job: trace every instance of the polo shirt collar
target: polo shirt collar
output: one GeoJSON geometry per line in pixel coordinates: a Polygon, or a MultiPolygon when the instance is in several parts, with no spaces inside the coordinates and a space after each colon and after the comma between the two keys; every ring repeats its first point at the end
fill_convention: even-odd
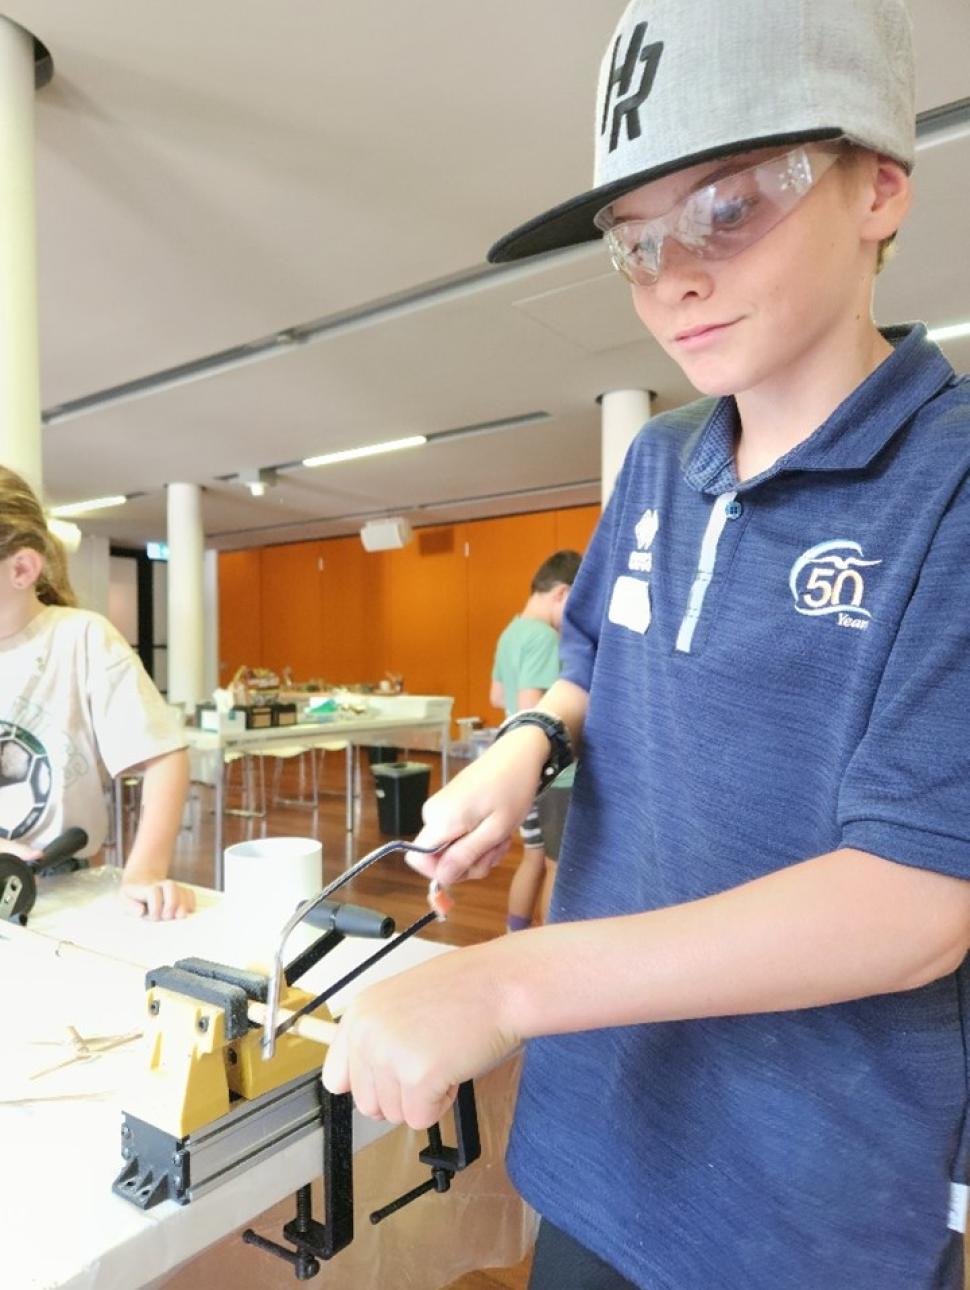
{"type": "Polygon", "coordinates": [[[881,333],[894,347],[894,352],[834,410],[830,417],[804,441],[773,463],[769,469],[739,485],[733,461],[738,430],[737,406],[732,395],[719,399],[698,434],[688,443],[682,468],[686,481],[698,491],[715,495],[732,490],[746,490],[785,471],[840,471],[864,469],[920,408],[955,378],[953,368],[929,337],[922,323],[881,329],[881,333]]]}

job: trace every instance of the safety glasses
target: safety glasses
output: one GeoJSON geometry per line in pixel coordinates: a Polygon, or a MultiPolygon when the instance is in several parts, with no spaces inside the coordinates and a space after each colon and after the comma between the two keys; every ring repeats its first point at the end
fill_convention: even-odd
{"type": "Polygon", "coordinates": [[[837,144],[805,145],[728,175],[696,190],[664,214],[651,220],[617,220],[609,206],[595,216],[595,224],[603,230],[614,267],[636,285],[653,285],[660,275],[664,243],[670,239],[698,258],[727,259],[741,253],[777,226],[799,203],[839,158],[841,149],[837,144]]]}

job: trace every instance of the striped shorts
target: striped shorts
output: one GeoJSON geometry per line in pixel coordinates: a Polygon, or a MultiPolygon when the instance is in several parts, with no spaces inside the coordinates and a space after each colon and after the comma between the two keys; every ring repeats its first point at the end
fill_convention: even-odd
{"type": "Polygon", "coordinates": [[[544,839],[540,821],[537,800],[534,800],[526,817],[520,827],[520,835],[524,847],[531,848],[544,848],[544,839]]]}

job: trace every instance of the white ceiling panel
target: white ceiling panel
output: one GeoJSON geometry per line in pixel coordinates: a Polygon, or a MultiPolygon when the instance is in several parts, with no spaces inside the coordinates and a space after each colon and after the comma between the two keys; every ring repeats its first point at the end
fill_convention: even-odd
{"type": "MultiPolygon", "coordinates": [[[[488,244],[512,226],[586,187],[590,168],[594,82],[600,56],[622,2],[428,0],[398,7],[376,0],[341,6],[290,0],[170,0],[163,6],[128,0],[11,0],[5,11],[48,43],[57,71],[37,100],[38,220],[43,405],[50,408],[310,322],[372,306],[480,268],[488,244]]],[[[87,411],[44,431],[46,481],[52,502],[121,490],[145,495],[82,525],[129,542],[164,535],[164,483],[184,478],[206,485],[205,524],[213,542],[236,544],[354,528],[334,516],[426,506],[411,516],[445,520],[562,502],[561,486],[597,475],[597,394],[636,383],[655,390],[662,408],[692,397],[679,371],[640,331],[622,283],[606,274],[602,251],[592,249],[488,277],[253,364],[87,411]],[[217,476],[415,432],[428,434],[539,410],[550,413],[549,423],[434,445],[423,459],[376,459],[332,470],[296,472],[259,501],[217,476]]],[[[921,152],[916,174],[917,206],[877,294],[880,321],[921,317],[937,325],[970,317],[970,257],[966,253],[966,213],[970,206],[970,140],[921,152]]],[[[970,96],[970,5],[964,0],[913,0],[921,111],[970,96]]],[[[947,349],[956,362],[970,358],[963,342],[947,349]]]]}

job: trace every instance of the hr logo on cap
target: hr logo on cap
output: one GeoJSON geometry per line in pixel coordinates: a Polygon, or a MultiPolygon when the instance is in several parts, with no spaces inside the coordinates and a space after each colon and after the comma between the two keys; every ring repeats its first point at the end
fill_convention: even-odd
{"type": "Polygon", "coordinates": [[[639,109],[651,93],[665,43],[659,41],[645,47],[643,43],[648,24],[640,21],[634,29],[622,64],[617,63],[623,35],[618,35],[613,48],[610,72],[605,87],[601,134],[605,133],[614,89],[622,96],[613,106],[609,151],[613,153],[618,145],[621,127],[625,120],[629,141],[640,137],[639,109]],[[642,63],[639,85],[633,93],[629,93],[638,63],[642,63]]]}

